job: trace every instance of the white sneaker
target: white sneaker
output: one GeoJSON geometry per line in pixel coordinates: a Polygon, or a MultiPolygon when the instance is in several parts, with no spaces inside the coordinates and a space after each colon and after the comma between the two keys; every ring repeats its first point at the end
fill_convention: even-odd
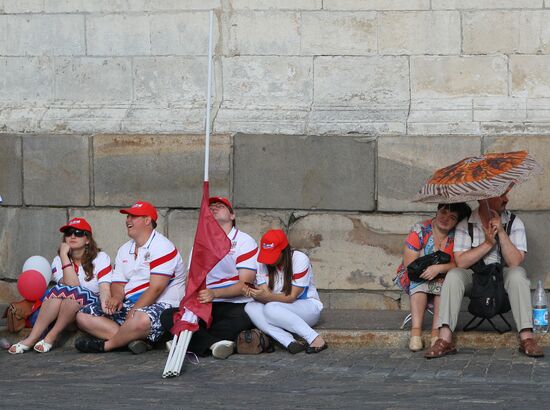
{"type": "Polygon", "coordinates": [[[212,352],[213,357],[220,359],[225,359],[234,353],[235,347],[236,346],[235,342],[230,341],[226,340],[222,340],[213,344],[210,348],[212,352]]]}

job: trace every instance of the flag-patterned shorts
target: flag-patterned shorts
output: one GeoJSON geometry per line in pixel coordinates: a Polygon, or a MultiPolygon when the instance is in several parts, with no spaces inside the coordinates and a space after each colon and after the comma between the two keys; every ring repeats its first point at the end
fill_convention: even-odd
{"type": "MultiPolygon", "coordinates": [[[[164,329],[161,324],[160,317],[164,310],[172,307],[169,303],[160,302],[147,306],[136,309],[136,311],[142,312],[148,315],[151,323],[150,333],[147,337],[148,340],[153,343],[157,341],[162,335],[164,333],[164,329]]],[[[130,309],[134,306],[133,302],[126,300],[121,309],[111,316],[103,312],[100,302],[90,304],[82,308],[80,312],[94,316],[104,316],[114,321],[119,325],[123,324],[130,309]]]]}

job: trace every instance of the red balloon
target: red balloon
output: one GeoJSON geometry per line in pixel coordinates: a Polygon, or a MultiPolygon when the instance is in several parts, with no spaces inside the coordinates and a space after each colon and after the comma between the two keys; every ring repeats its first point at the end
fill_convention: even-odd
{"type": "Polygon", "coordinates": [[[47,285],[43,275],[39,271],[35,270],[28,270],[23,272],[22,272],[18,279],[17,286],[19,293],[26,299],[30,301],[36,301],[40,299],[44,294],[47,288],[47,285]]]}

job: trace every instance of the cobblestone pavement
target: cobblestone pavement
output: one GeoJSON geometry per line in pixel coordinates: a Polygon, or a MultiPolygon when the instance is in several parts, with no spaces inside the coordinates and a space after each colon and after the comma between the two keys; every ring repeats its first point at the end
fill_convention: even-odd
{"type": "Polygon", "coordinates": [[[68,347],[42,354],[31,352],[16,356],[0,350],[0,406],[7,409],[36,407],[43,408],[119,409],[164,408],[286,409],[291,408],[363,408],[412,409],[416,408],[479,409],[497,408],[546,409],[550,408],[550,348],[545,359],[530,359],[511,349],[481,350],[463,349],[457,355],[435,360],[425,360],[420,353],[413,354],[405,350],[373,349],[330,349],[317,355],[291,355],[283,351],[255,356],[235,355],[224,361],[204,357],[197,365],[186,362],[181,377],[162,380],[161,373],[167,354],[160,349],[137,356],[127,352],[100,354],[81,354],[68,347]]]}

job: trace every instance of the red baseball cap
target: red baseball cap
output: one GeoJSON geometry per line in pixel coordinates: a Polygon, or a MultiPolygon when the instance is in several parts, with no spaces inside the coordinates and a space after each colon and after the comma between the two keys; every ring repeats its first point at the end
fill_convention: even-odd
{"type": "Polygon", "coordinates": [[[209,204],[218,203],[222,203],[228,208],[231,213],[234,213],[233,208],[230,202],[227,198],[218,196],[214,196],[216,197],[210,197],[209,200],[209,204]]]}
{"type": "Polygon", "coordinates": [[[261,239],[260,248],[257,260],[261,263],[270,265],[276,263],[280,256],[282,252],[288,245],[288,240],[286,235],[283,230],[278,229],[276,230],[269,230],[263,235],[261,239]]]}
{"type": "Polygon", "coordinates": [[[90,233],[92,233],[92,229],[90,224],[83,218],[79,218],[78,217],[71,219],[67,224],[62,226],[58,231],[63,232],[67,229],[71,228],[86,231],[90,233]]]}
{"type": "Polygon", "coordinates": [[[152,218],[156,223],[158,216],[157,211],[155,207],[151,203],[143,201],[138,201],[129,208],[119,210],[120,214],[126,214],[134,216],[148,216],[152,218]]]}

